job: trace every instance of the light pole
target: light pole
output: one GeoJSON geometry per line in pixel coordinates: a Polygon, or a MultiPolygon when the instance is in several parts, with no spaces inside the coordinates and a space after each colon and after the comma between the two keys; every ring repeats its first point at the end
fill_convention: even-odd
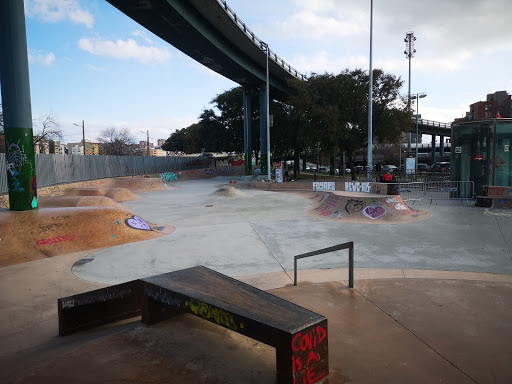
{"type": "Polygon", "coordinates": [[[416,99],[416,105],[417,109],[416,118],[416,127],[415,154],[415,174],[417,178],[418,164],[418,133],[419,107],[419,98],[423,98],[427,96],[427,94],[425,93],[418,93],[413,95],[409,96],[409,101],[412,99],[416,99]]]}
{"type": "MultiPolygon", "coordinates": [[[[83,150],[85,156],[86,147],[85,144],[85,135],[84,120],[82,120],[82,126],[81,124],[82,130],[82,134],[83,136],[82,138],[83,150]]],[[[80,127],[80,125],[75,123],[73,125],[80,127]]]]}
{"type": "MultiPolygon", "coordinates": [[[[147,137],[146,148],[146,152],[147,156],[150,156],[149,141],[149,130],[147,130],[147,137]]],[[[139,132],[143,133],[145,132],[141,131],[139,132]]]]}
{"type": "Polygon", "coordinates": [[[370,54],[369,59],[369,95],[368,118],[368,142],[367,181],[370,182],[372,181],[372,171],[373,167],[372,154],[372,104],[373,82],[372,63],[372,39],[373,17],[373,0],[371,0],[371,5],[370,28],[370,54]]]}
{"type": "Polygon", "coordinates": [[[270,127],[269,104],[269,47],[267,43],[261,42],[261,48],[265,50],[266,54],[266,119],[267,141],[267,175],[269,182],[271,179],[271,174],[270,151],[270,127]]]}
{"type": "MultiPolygon", "coordinates": [[[[410,31],[411,32],[407,32],[404,41],[406,44],[406,49],[404,52],[409,61],[409,74],[408,95],[408,106],[410,111],[411,88],[411,60],[416,52],[414,48],[414,42],[416,39],[414,32],[410,31]]],[[[410,152],[411,142],[411,135],[409,132],[407,135],[407,151],[410,152]]]]}

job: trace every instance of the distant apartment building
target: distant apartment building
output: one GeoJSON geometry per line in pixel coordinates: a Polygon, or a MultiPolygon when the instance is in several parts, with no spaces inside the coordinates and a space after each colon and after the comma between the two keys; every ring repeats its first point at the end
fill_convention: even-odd
{"type": "Polygon", "coordinates": [[[83,146],[83,142],[73,143],[68,143],[68,153],[75,155],[102,155],[102,146],[100,143],[92,142],[86,140],[85,145],[85,151],[83,146]]]}
{"type": "Polygon", "coordinates": [[[158,139],[157,141],[157,145],[160,147],[165,144],[166,139],[158,139]]]}
{"type": "Polygon", "coordinates": [[[464,118],[455,119],[456,122],[460,121],[475,120],[479,120],[499,117],[508,118],[512,117],[511,112],[511,96],[505,91],[498,91],[492,94],[488,94],[486,100],[477,102],[470,105],[470,109],[464,118]]]}
{"type": "Polygon", "coordinates": [[[155,147],[150,149],[150,156],[159,156],[161,157],[166,156],[166,152],[164,151],[159,147],[155,147]]]}

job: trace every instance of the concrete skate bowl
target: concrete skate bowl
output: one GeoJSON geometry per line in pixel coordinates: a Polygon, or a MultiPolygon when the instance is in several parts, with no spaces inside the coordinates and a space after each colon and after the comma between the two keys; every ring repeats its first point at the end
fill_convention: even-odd
{"type": "Polygon", "coordinates": [[[151,239],[172,233],[175,228],[171,226],[158,226],[148,222],[136,215],[121,209],[106,207],[86,207],[84,208],[42,208],[32,211],[15,212],[2,210],[0,214],[0,228],[1,238],[0,267],[81,251],[115,246],[121,244],[151,239]]]}
{"type": "Polygon", "coordinates": [[[383,195],[354,192],[327,192],[320,191],[316,192],[292,192],[306,198],[311,202],[311,207],[305,212],[308,216],[326,220],[345,222],[377,224],[411,222],[425,219],[429,217],[431,212],[412,209],[405,204],[399,195],[383,195]]]}
{"type": "Polygon", "coordinates": [[[140,192],[167,189],[160,179],[124,178],[91,181],[44,188],[39,197],[40,205],[39,210],[18,212],[0,209],[0,267],[71,253],[115,246],[121,244],[151,239],[172,233],[176,229],[171,226],[159,226],[146,221],[117,202],[136,200],[141,198],[126,188],[108,187],[114,185],[122,185],[140,192]]]}

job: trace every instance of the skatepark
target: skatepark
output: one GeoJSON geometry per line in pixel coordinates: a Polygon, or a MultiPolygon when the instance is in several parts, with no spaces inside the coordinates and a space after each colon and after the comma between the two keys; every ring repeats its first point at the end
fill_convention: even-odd
{"type": "Polygon", "coordinates": [[[275,348],[186,314],[148,327],[135,318],[61,337],[58,330],[57,299],[139,279],[202,265],[325,316],[329,322],[329,373],[323,383],[438,382],[463,383],[507,383],[511,381],[512,291],[512,211],[504,209],[482,208],[458,202],[415,205],[402,201],[399,197],[364,195],[358,192],[318,191],[270,191],[252,187],[247,178],[225,176],[199,180],[185,179],[164,183],[160,179],[120,178],[122,184],[82,183],[66,193],[56,190],[41,198],[38,212],[16,212],[0,209],[1,316],[0,382],[27,383],[71,382],[84,383],[272,383],[276,381],[275,348]],[[354,289],[348,288],[347,250],[299,260],[298,285],[293,285],[293,256],[351,241],[354,241],[354,289]]]}

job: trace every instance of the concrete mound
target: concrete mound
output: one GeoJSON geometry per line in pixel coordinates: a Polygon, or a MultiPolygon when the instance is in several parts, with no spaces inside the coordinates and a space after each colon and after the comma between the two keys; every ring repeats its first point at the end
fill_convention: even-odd
{"type": "Polygon", "coordinates": [[[364,223],[378,224],[381,223],[397,223],[417,221],[430,217],[430,212],[419,210],[414,210],[407,206],[399,195],[382,195],[353,192],[297,192],[297,194],[309,199],[313,205],[306,211],[307,216],[328,220],[333,220],[345,222],[364,223]]]}
{"type": "Polygon", "coordinates": [[[213,193],[216,196],[229,198],[238,197],[244,196],[245,194],[237,189],[231,186],[223,186],[219,188],[213,193]]]}
{"type": "Polygon", "coordinates": [[[65,194],[71,196],[101,196],[110,198],[118,202],[133,201],[141,198],[129,190],[125,188],[72,188],[67,190],[66,190],[65,194]]]}
{"type": "Polygon", "coordinates": [[[43,258],[87,250],[107,247],[159,237],[173,232],[175,227],[160,227],[148,222],[136,215],[121,209],[104,207],[84,207],[80,208],[41,208],[37,210],[20,212],[0,210],[0,267],[22,263],[43,258]]]}

